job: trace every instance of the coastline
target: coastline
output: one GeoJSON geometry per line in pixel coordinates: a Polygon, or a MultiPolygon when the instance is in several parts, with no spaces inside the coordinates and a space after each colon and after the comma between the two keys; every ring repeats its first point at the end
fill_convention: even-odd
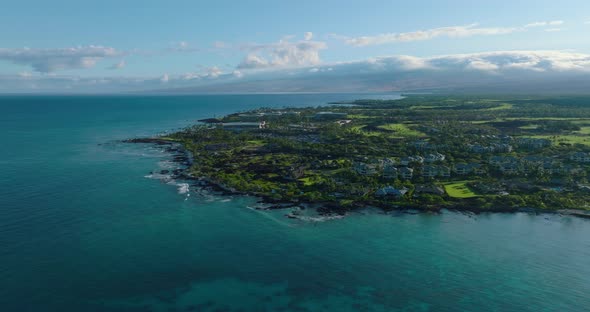
{"type": "MultiPolygon", "coordinates": [[[[554,210],[532,207],[497,206],[492,208],[476,208],[472,202],[464,202],[453,205],[430,205],[426,206],[418,204],[412,205],[383,205],[377,202],[369,201],[349,207],[339,206],[336,202],[324,201],[278,200],[260,193],[239,191],[207,177],[195,177],[189,172],[193,162],[191,154],[181,142],[161,137],[154,137],[150,138],[136,138],[123,140],[122,143],[143,144],[153,144],[159,146],[166,146],[165,151],[172,156],[172,161],[183,167],[171,171],[163,170],[159,173],[172,173],[172,179],[190,182],[190,186],[201,188],[222,196],[236,195],[241,196],[251,196],[257,198],[257,207],[250,207],[257,210],[276,210],[292,208],[305,209],[315,209],[320,217],[343,217],[352,212],[370,208],[377,208],[386,213],[391,212],[425,213],[438,214],[445,210],[463,213],[467,212],[477,215],[483,213],[531,213],[536,215],[547,214],[565,216],[567,215],[586,219],[590,219],[590,212],[586,210],[568,209],[562,209],[554,210]]],[[[303,218],[291,212],[284,215],[289,218],[305,220],[303,218]]]]}
{"type": "Polygon", "coordinates": [[[176,160],[183,163],[184,170],[174,173],[179,178],[195,181],[197,185],[221,194],[255,196],[263,204],[278,208],[299,205],[318,205],[317,212],[326,215],[342,215],[366,207],[377,207],[384,211],[414,210],[437,213],[444,209],[477,213],[486,212],[508,212],[555,213],[590,217],[590,141],[586,138],[590,130],[590,110],[577,99],[565,99],[548,105],[551,109],[538,106],[539,99],[451,96],[409,95],[395,100],[369,99],[341,102],[348,105],[336,105],[290,108],[262,108],[232,113],[216,118],[205,118],[184,129],[158,137],[130,139],[126,142],[177,146],[170,151],[183,154],[174,156],[176,160]]]}

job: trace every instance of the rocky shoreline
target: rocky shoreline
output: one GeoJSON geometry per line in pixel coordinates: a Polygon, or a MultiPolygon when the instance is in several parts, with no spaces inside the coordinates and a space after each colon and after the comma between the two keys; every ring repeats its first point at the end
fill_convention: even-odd
{"type": "MultiPolygon", "coordinates": [[[[590,212],[572,209],[551,210],[529,207],[497,207],[486,209],[477,208],[472,204],[468,202],[458,205],[453,205],[407,206],[399,206],[383,205],[373,202],[368,202],[350,207],[344,207],[332,202],[310,202],[278,200],[259,194],[247,192],[241,192],[205,177],[196,177],[190,174],[189,170],[193,163],[191,152],[186,150],[182,144],[176,141],[159,138],[135,138],[121,141],[124,143],[143,144],[152,144],[163,147],[165,152],[171,154],[173,161],[182,167],[172,170],[160,170],[159,174],[171,174],[172,179],[177,179],[190,182],[192,185],[222,196],[238,195],[243,196],[252,196],[258,198],[256,210],[271,210],[292,208],[305,209],[313,206],[320,216],[329,217],[345,216],[349,212],[368,207],[375,207],[381,209],[385,212],[390,212],[394,211],[416,213],[440,213],[445,210],[474,214],[487,213],[515,213],[552,214],[566,215],[590,219],[590,212]]],[[[302,219],[298,214],[292,212],[285,215],[290,218],[302,219]]]]}
{"type": "MultiPolygon", "coordinates": [[[[241,192],[218,183],[206,177],[196,177],[189,173],[190,166],[193,164],[191,153],[184,148],[180,143],[174,141],[157,138],[135,138],[121,141],[124,143],[143,144],[153,144],[164,148],[165,152],[171,154],[172,158],[171,161],[181,166],[181,168],[170,170],[164,169],[157,172],[150,172],[150,174],[156,173],[163,174],[170,174],[172,179],[176,179],[191,182],[191,186],[195,186],[219,195],[227,196],[231,195],[252,196],[256,197],[260,199],[256,204],[262,205],[258,209],[262,210],[291,208],[300,206],[303,204],[316,204],[314,203],[304,203],[284,201],[278,201],[266,196],[261,196],[260,194],[241,192]]],[[[317,208],[321,211],[328,211],[321,208],[317,208]]]]}

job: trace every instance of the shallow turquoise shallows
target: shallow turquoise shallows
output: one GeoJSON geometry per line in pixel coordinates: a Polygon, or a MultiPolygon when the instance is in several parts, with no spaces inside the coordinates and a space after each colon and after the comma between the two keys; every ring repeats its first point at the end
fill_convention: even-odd
{"type": "Polygon", "coordinates": [[[0,97],[0,311],[415,311],[590,311],[590,221],[554,215],[490,214],[475,216],[446,212],[441,215],[384,214],[370,210],[338,220],[305,223],[284,218],[285,211],[263,212],[247,208],[256,202],[253,198],[212,196],[176,181],[163,180],[154,173],[174,165],[167,154],[152,146],[118,143],[120,139],[152,135],[186,126],[195,120],[258,107],[314,106],[337,100],[376,97],[394,98],[398,95],[311,94],[303,95],[103,96],[60,96],[0,97]]]}

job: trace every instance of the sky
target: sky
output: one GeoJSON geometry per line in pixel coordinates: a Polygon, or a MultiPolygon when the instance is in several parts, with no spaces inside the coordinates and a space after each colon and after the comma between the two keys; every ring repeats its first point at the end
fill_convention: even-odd
{"type": "MultiPolygon", "coordinates": [[[[344,0],[256,1],[140,1],[23,0],[0,2],[0,92],[99,92],[179,88],[228,83],[237,84],[263,80],[302,79],[322,73],[339,79],[379,71],[381,81],[376,88],[386,89],[385,73],[399,82],[399,77],[419,72],[420,86],[428,86],[429,73],[477,71],[481,75],[499,75],[519,69],[519,74],[543,77],[554,74],[590,72],[590,0],[565,1],[472,1],[348,1],[344,0]]],[[[263,92],[267,84],[257,90],[263,92]]]]}

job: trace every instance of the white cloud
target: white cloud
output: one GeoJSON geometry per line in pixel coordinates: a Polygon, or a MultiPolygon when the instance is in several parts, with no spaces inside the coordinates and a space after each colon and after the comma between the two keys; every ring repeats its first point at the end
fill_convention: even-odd
{"type": "Polygon", "coordinates": [[[491,62],[479,59],[469,61],[466,67],[468,69],[478,70],[483,71],[491,72],[496,71],[499,67],[499,66],[491,62]]]}
{"type": "Polygon", "coordinates": [[[548,28],[543,30],[546,32],[558,32],[563,30],[560,28],[548,28]]]}
{"type": "MultiPolygon", "coordinates": [[[[336,92],[344,91],[411,90],[449,88],[469,88],[477,85],[482,91],[503,88],[507,90],[523,90],[517,86],[524,85],[529,86],[528,92],[537,85],[567,92],[574,90],[578,92],[590,84],[590,54],[576,53],[569,51],[494,51],[492,52],[444,55],[428,57],[421,57],[402,55],[379,57],[358,61],[316,65],[299,68],[276,68],[272,70],[253,72],[245,79],[242,91],[280,91],[297,90],[336,92]]],[[[239,85],[227,85],[234,92],[239,89],[239,85]]],[[[224,90],[222,85],[214,90],[224,90]]]]}
{"type": "Polygon", "coordinates": [[[519,28],[507,27],[486,28],[478,27],[476,23],[471,25],[459,26],[443,27],[426,30],[422,30],[418,31],[401,33],[389,33],[372,36],[365,36],[348,38],[344,41],[350,45],[359,47],[373,45],[378,45],[390,43],[418,41],[433,39],[439,37],[448,37],[452,38],[476,36],[477,35],[498,35],[512,33],[520,30],[519,28]]]}
{"type": "Polygon", "coordinates": [[[182,75],[181,75],[180,79],[187,80],[200,79],[201,77],[198,73],[188,72],[190,73],[186,73],[182,75]]]}
{"type": "Polygon", "coordinates": [[[243,69],[252,69],[269,67],[270,66],[269,62],[265,59],[261,57],[260,57],[253,53],[249,53],[245,58],[238,66],[238,68],[243,69]]]}
{"type": "Polygon", "coordinates": [[[478,27],[478,24],[463,25],[446,27],[442,27],[418,31],[399,33],[388,33],[371,36],[348,37],[334,34],[330,35],[331,38],[342,40],[349,45],[360,47],[365,46],[404,42],[421,41],[433,39],[441,37],[454,38],[460,38],[476,36],[487,36],[508,34],[517,32],[526,31],[530,28],[539,27],[551,27],[547,30],[556,31],[557,27],[565,23],[561,20],[554,20],[552,21],[542,21],[530,23],[520,27],[478,27]]]}
{"type": "Polygon", "coordinates": [[[333,68],[329,67],[313,67],[308,70],[309,73],[322,73],[329,72],[333,70],[333,68]]]}
{"type": "Polygon", "coordinates": [[[170,80],[169,76],[166,72],[160,79],[160,82],[163,83],[168,83],[170,80]]]}
{"type": "Polygon", "coordinates": [[[418,57],[405,55],[400,55],[402,56],[398,56],[395,58],[395,66],[403,70],[412,70],[432,68],[432,67],[428,62],[426,59],[418,57]]]}
{"type": "Polygon", "coordinates": [[[589,25],[590,25],[590,20],[588,20],[583,23],[589,25]]]}
{"type": "Polygon", "coordinates": [[[214,78],[218,78],[222,73],[223,75],[223,71],[218,68],[217,66],[213,66],[206,69],[205,77],[214,78]]]}
{"type": "MultiPolygon", "coordinates": [[[[173,77],[169,77],[169,81],[178,80],[189,80],[212,79],[216,79],[225,74],[222,70],[216,66],[211,67],[203,68],[198,72],[192,72],[186,73],[182,75],[173,77]]],[[[231,74],[237,77],[243,74],[236,70],[231,74]]]]}
{"type": "Polygon", "coordinates": [[[364,75],[373,75],[393,78],[408,73],[416,73],[417,79],[427,79],[432,74],[447,74],[451,77],[461,77],[463,73],[476,74],[475,73],[511,76],[517,74],[551,75],[561,73],[590,73],[590,54],[576,53],[569,51],[495,51],[493,52],[444,55],[428,57],[419,57],[407,55],[399,55],[371,58],[361,61],[311,65],[300,68],[276,68],[272,71],[267,71],[259,75],[255,73],[251,75],[252,79],[266,75],[274,77],[291,76],[319,75],[324,74],[333,77],[338,76],[355,78],[364,75]]]}
{"type": "Polygon", "coordinates": [[[558,26],[564,24],[564,21],[560,20],[555,20],[553,21],[540,21],[527,24],[523,27],[527,28],[538,27],[554,26],[558,26]]]}
{"type": "Polygon", "coordinates": [[[321,63],[319,51],[327,48],[326,42],[312,41],[289,42],[288,40],[281,40],[277,43],[251,45],[244,47],[249,52],[245,59],[238,65],[238,69],[254,69],[274,67],[296,67],[312,65],[321,63]]]}
{"type": "Polygon", "coordinates": [[[364,61],[366,67],[375,68],[374,63],[385,64],[384,70],[408,71],[428,69],[437,70],[450,70],[454,71],[471,70],[475,69],[483,71],[494,72],[504,72],[516,69],[523,70],[541,72],[553,72],[576,71],[590,72],[590,55],[586,54],[562,51],[498,51],[481,53],[447,55],[423,58],[403,56],[395,56],[378,58],[370,61],[364,61]],[[416,64],[422,64],[422,66],[416,66],[416,64]],[[395,67],[390,65],[395,63],[395,67]]]}
{"type": "Polygon", "coordinates": [[[36,49],[26,48],[16,49],[0,48],[0,60],[8,61],[20,65],[31,66],[35,72],[50,73],[61,70],[89,68],[95,66],[97,62],[104,58],[120,56],[122,54],[113,48],[100,46],[92,46],[55,49],[36,49]]]}
{"type": "Polygon", "coordinates": [[[116,69],[120,69],[126,66],[126,64],[125,60],[121,60],[121,61],[112,65],[107,68],[107,69],[116,70],[116,69]]]}
{"type": "Polygon", "coordinates": [[[311,32],[305,32],[304,35],[304,39],[307,41],[311,40],[313,37],[313,33],[311,32]]]}
{"type": "Polygon", "coordinates": [[[232,73],[233,76],[237,78],[241,78],[245,75],[240,71],[238,70],[234,70],[232,73]]]}

